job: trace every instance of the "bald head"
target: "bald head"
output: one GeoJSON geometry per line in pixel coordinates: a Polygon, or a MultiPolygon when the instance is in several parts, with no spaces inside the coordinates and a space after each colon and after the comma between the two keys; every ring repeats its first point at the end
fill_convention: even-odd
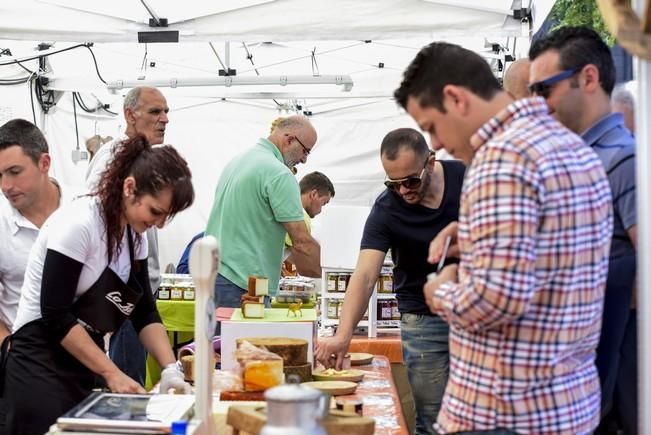
{"type": "Polygon", "coordinates": [[[317,139],[317,135],[316,131],[310,122],[306,117],[298,115],[288,117],[279,119],[274,128],[269,138],[271,142],[276,143],[274,139],[280,138],[287,134],[294,135],[300,138],[301,142],[306,146],[310,147],[313,146],[317,139]],[[311,142],[309,146],[306,142],[311,142]]]}
{"type": "Polygon", "coordinates": [[[300,163],[305,163],[309,154],[317,141],[317,135],[316,131],[308,119],[303,116],[296,115],[281,119],[273,130],[268,138],[269,141],[276,145],[282,154],[286,165],[291,168],[300,163]]]}
{"type": "Polygon", "coordinates": [[[526,98],[530,96],[530,94],[527,88],[529,79],[530,60],[526,58],[515,60],[509,67],[504,75],[503,84],[504,89],[516,99],[526,98]]]}

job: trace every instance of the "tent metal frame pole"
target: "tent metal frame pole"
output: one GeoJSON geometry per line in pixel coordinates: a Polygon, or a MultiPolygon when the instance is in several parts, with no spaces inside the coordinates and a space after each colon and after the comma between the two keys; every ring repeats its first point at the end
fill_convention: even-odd
{"type": "Polygon", "coordinates": [[[636,154],[637,159],[636,174],[638,247],[637,254],[638,338],[638,397],[639,433],[646,434],[651,433],[651,413],[644,411],[651,409],[651,294],[647,291],[651,286],[651,209],[651,150],[651,127],[647,121],[648,114],[651,113],[651,66],[648,61],[637,59],[637,79],[638,85],[636,106],[636,137],[637,141],[636,154]]]}

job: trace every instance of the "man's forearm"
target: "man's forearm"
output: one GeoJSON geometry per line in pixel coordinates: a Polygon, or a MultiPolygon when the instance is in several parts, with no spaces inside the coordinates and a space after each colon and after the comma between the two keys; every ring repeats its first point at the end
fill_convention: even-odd
{"type": "Polygon", "coordinates": [[[354,330],[368,307],[369,299],[373,291],[373,287],[375,280],[371,280],[361,277],[353,275],[345,295],[342,311],[339,317],[339,325],[337,330],[337,334],[342,334],[348,341],[352,336],[354,330]]]}
{"type": "Polygon", "coordinates": [[[320,254],[320,247],[317,241],[311,237],[294,244],[291,255],[294,263],[299,274],[310,277],[321,277],[320,254]]]}
{"type": "Polygon", "coordinates": [[[159,364],[161,368],[173,363],[176,361],[175,357],[169,343],[165,327],[160,323],[151,323],[142,329],[139,334],[139,339],[147,350],[159,364]]]}
{"type": "Polygon", "coordinates": [[[2,342],[9,334],[10,336],[10,332],[7,326],[4,322],[0,321],[0,342],[2,342]]]}

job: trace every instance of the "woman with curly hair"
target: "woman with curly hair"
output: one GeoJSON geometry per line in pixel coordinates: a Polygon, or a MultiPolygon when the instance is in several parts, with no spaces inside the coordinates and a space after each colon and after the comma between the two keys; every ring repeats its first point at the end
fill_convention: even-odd
{"type": "Polygon", "coordinates": [[[144,137],[138,136],[123,143],[102,176],[97,188],[92,194],[78,198],[56,211],[43,226],[29,258],[16,321],[7,344],[4,396],[9,407],[8,434],[42,434],[63,414],[86,397],[94,388],[103,387],[117,393],[145,393],[141,385],[120,371],[104,352],[104,335],[116,330],[126,318],[131,320],[144,346],[164,369],[161,376],[161,391],[190,392],[175,364],[175,359],[150,290],[147,268],[147,239],[141,236],[150,226],[161,228],[177,213],[189,207],[194,201],[191,173],[186,162],[171,145],[150,146],[144,137]]]}

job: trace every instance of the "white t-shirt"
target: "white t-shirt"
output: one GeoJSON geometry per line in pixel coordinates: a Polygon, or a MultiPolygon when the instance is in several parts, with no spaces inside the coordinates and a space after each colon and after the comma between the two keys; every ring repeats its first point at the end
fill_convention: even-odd
{"type": "Polygon", "coordinates": [[[126,136],[122,136],[104,144],[97,151],[91,160],[87,169],[86,176],[86,186],[89,191],[94,190],[99,182],[101,175],[113,158],[115,146],[127,138],[126,136]]]}
{"type": "MultiPolygon", "coordinates": [[[[101,146],[89,164],[86,174],[86,187],[89,192],[95,190],[100,180],[101,176],[113,158],[116,146],[129,138],[125,134],[101,146]]],[[[161,282],[158,249],[158,242],[157,231],[155,227],[151,227],[146,233],[150,254],[148,258],[148,263],[149,279],[152,292],[156,292],[161,282]]]]}
{"type": "MultiPolygon", "coordinates": [[[[27,323],[42,317],[40,306],[41,283],[45,258],[48,249],[54,250],[83,264],[74,299],[74,302],[93,285],[107,266],[112,270],[126,283],[129,277],[131,267],[126,231],[121,243],[120,255],[113,258],[109,266],[108,261],[105,226],[100,213],[100,204],[96,198],[81,197],[63,206],[51,215],[42,227],[30,253],[25,273],[17,315],[13,327],[14,332],[27,323]]],[[[142,236],[140,244],[135,243],[135,260],[147,259],[147,239],[142,236]]]]}

